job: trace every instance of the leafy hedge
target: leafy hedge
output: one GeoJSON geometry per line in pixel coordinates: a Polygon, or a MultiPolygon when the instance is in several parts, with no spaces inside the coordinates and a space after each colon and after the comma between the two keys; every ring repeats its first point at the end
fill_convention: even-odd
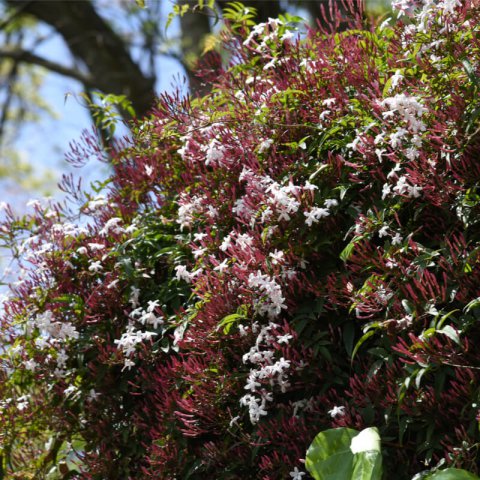
{"type": "MultiPolygon", "coordinates": [[[[63,182],[71,203],[32,202],[32,214],[18,219],[7,206],[1,235],[24,269],[4,305],[1,339],[0,453],[4,472],[16,478],[307,479],[304,462],[307,448],[319,431],[337,427],[378,428],[382,441],[384,478],[410,479],[415,473],[444,465],[478,472],[480,335],[479,124],[480,6],[475,0],[409,1],[394,1],[401,20],[369,28],[352,13],[349,30],[342,33],[311,31],[299,39],[293,18],[286,17],[255,26],[237,4],[230,14],[239,18],[224,46],[230,50],[229,64],[213,53],[201,72],[214,89],[204,99],[162,94],[151,116],[135,127],[132,141],[115,149],[112,179],[89,196],[69,177],[63,182]]],[[[104,154],[89,134],[71,152],[73,162],[104,154]]]]}

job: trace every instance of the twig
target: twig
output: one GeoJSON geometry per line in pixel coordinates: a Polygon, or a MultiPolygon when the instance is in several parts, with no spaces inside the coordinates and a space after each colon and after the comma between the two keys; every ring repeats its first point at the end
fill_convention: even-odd
{"type": "Polygon", "coordinates": [[[95,88],[95,81],[89,76],[84,74],[78,70],[71,68],[62,65],[29,52],[29,51],[19,48],[12,49],[0,48],[0,58],[9,58],[17,61],[18,62],[24,62],[43,67],[51,71],[77,80],[90,88],[95,88]]]}

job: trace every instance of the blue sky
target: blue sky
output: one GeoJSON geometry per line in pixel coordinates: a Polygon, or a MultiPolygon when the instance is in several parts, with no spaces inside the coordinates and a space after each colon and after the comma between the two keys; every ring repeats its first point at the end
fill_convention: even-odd
{"type": "MultiPolygon", "coordinates": [[[[62,174],[74,170],[76,175],[84,177],[86,185],[92,180],[105,178],[109,171],[105,165],[92,162],[82,169],[74,169],[65,162],[65,154],[69,149],[69,142],[80,138],[82,130],[92,128],[92,120],[79,95],[82,91],[82,86],[79,82],[51,72],[45,72],[44,81],[38,93],[54,112],[54,116],[42,112],[39,121],[24,122],[16,133],[14,147],[24,159],[34,166],[39,175],[47,170],[58,181],[62,174]]],[[[67,66],[72,64],[71,56],[68,49],[60,36],[55,33],[48,25],[39,25],[34,36],[47,38],[34,50],[38,55],[67,66]]],[[[178,61],[164,56],[159,56],[160,73],[155,87],[158,93],[172,90],[174,85],[183,74],[183,70],[178,61]]],[[[42,195],[42,191],[20,191],[17,186],[8,181],[0,181],[0,201],[11,202],[19,211],[28,199],[42,195]]],[[[169,37],[175,37],[179,32],[178,22],[173,22],[167,33],[169,37]]],[[[95,1],[99,8],[110,8],[116,0],[95,1]]],[[[162,15],[166,19],[171,6],[170,2],[163,2],[162,15]]],[[[55,196],[61,194],[54,186],[56,182],[50,182],[55,196]]],[[[122,23],[122,13],[117,11],[115,20],[122,23]]],[[[127,29],[133,26],[120,24],[121,29],[127,29]]],[[[27,47],[33,40],[27,38],[24,43],[27,47]]]]}

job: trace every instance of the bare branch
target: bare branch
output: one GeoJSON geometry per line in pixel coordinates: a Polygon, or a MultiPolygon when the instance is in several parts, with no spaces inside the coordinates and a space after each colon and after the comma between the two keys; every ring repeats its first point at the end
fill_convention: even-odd
{"type": "Polygon", "coordinates": [[[95,83],[91,77],[82,73],[78,70],[73,68],[67,67],[57,63],[34,54],[26,50],[19,48],[12,49],[6,48],[0,48],[0,58],[9,58],[18,62],[24,62],[43,67],[51,71],[77,80],[87,87],[91,88],[95,88],[95,83]]]}

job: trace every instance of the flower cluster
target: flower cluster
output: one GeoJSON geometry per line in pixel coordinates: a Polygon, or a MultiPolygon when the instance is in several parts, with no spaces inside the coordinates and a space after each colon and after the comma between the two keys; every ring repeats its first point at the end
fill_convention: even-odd
{"type": "Polygon", "coordinates": [[[480,356],[473,346],[479,341],[479,165],[478,102],[480,8],[475,1],[393,1],[400,18],[395,26],[365,27],[362,16],[352,12],[350,30],[335,34],[325,30],[296,34],[289,18],[272,19],[259,26],[238,25],[224,46],[232,51],[230,65],[202,73],[214,82],[212,92],[201,100],[163,95],[148,119],[133,127],[133,140],[115,149],[111,184],[94,195],[82,193],[74,181],[66,177],[63,187],[79,205],[71,209],[50,201],[32,203],[33,213],[19,219],[6,207],[1,239],[12,249],[22,269],[2,312],[0,391],[0,458],[23,452],[8,465],[46,474],[49,458],[78,459],[68,463],[72,478],[256,478],[264,480],[309,478],[302,467],[306,448],[318,431],[338,426],[360,429],[377,425],[383,438],[396,439],[384,447],[388,475],[403,480],[441,461],[472,470],[477,469],[479,379],[480,356]],[[27,457],[47,459],[40,465],[27,457]]]}

